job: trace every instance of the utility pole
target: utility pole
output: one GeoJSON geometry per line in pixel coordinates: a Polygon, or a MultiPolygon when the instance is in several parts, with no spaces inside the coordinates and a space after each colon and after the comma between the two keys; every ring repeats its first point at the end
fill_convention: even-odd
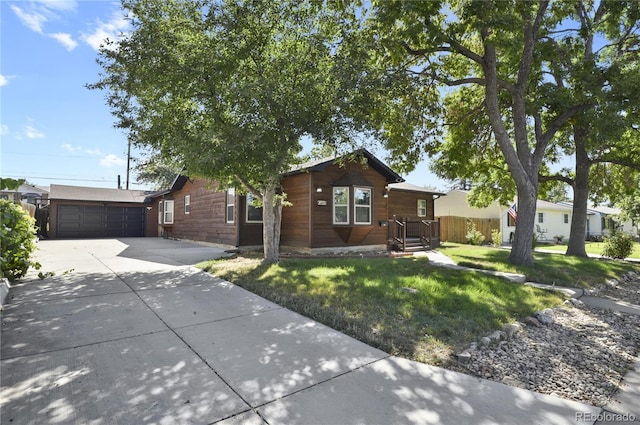
{"type": "Polygon", "coordinates": [[[128,144],[127,161],[126,180],[126,190],[129,190],[130,167],[131,155],[131,141],[132,140],[128,139],[128,144]]]}

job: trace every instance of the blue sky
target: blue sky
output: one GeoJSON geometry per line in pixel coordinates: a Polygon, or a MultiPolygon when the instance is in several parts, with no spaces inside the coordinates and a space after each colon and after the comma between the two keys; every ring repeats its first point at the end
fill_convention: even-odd
{"type": "MultiPolygon", "coordinates": [[[[100,68],[96,63],[97,49],[106,37],[114,38],[127,28],[117,1],[70,1],[64,0],[4,1],[0,2],[0,104],[1,146],[0,173],[2,177],[23,178],[37,185],[61,184],[98,187],[117,187],[117,176],[121,175],[123,187],[126,175],[127,139],[123,132],[113,127],[114,119],[105,103],[104,92],[86,89],[84,85],[98,81],[100,68]]],[[[421,163],[417,170],[405,177],[410,183],[429,186],[445,191],[447,183],[430,174],[427,163],[421,163]]],[[[130,180],[130,189],[143,189],[148,187],[136,183],[136,176],[132,173],[130,180]]],[[[133,151],[131,156],[137,156],[140,152],[133,151]]]]}

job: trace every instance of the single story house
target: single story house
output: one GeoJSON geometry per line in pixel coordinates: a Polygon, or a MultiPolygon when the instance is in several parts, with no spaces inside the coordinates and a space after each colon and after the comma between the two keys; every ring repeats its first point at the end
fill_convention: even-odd
{"type": "MultiPolygon", "coordinates": [[[[604,237],[610,235],[612,229],[616,228],[621,231],[636,237],[640,236],[639,231],[638,224],[631,220],[623,220],[619,217],[621,210],[617,208],[601,205],[596,205],[589,201],[587,210],[586,239],[600,240],[604,237]]],[[[560,204],[572,207],[572,202],[561,202],[560,204]]]]}
{"type": "Polygon", "coordinates": [[[0,199],[5,199],[17,202],[25,202],[39,207],[48,203],[48,197],[49,191],[46,187],[38,186],[27,183],[24,183],[19,186],[17,190],[0,190],[0,199]]]}
{"type": "MultiPolygon", "coordinates": [[[[434,219],[434,200],[442,194],[406,184],[403,178],[363,148],[358,153],[364,161],[342,161],[336,157],[315,160],[296,167],[282,176],[281,184],[291,206],[283,208],[281,234],[281,249],[312,252],[341,249],[376,250],[392,248],[403,249],[434,247],[439,245],[439,228],[434,219]]],[[[262,244],[262,210],[253,206],[251,194],[239,194],[234,189],[220,190],[216,182],[179,175],[168,190],[150,196],[152,210],[156,212],[157,234],[167,237],[209,242],[229,247],[255,247],[262,244]]]]}
{"type": "Polygon", "coordinates": [[[149,192],[138,190],[130,190],[59,185],[52,184],[50,188],[49,199],[49,219],[48,238],[85,238],[157,236],[157,229],[155,216],[148,199],[149,192]],[[154,216],[150,221],[149,216],[154,216]]]}
{"type": "MultiPolygon", "coordinates": [[[[516,220],[509,214],[510,206],[504,206],[494,202],[487,207],[477,208],[470,205],[467,199],[469,192],[462,190],[451,190],[446,197],[441,198],[435,205],[435,217],[440,219],[442,227],[449,221],[445,218],[453,217],[474,219],[474,223],[485,224],[484,229],[500,229],[503,243],[511,243],[515,230],[516,220]]],[[[537,200],[534,231],[538,240],[545,242],[555,242],[557,236],[564,240],[569,237],[570,231],[572,212],[571,206],[539,200],[537,200]]],[[[485,236],[485,241],[490,239],[490,231],[485,236]]],[[[454,242],[466,242],[461,239],[454,242]]],[[[457,233],[464,235],[465,231],[457,233]]]]}

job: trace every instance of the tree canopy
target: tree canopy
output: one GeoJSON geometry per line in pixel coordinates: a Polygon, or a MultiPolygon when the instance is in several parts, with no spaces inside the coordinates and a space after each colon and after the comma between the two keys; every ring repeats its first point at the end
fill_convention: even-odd
{"type": "Polygon", "coordinates": [[[117,126],[126,130],[134,143],[150,147],[184,167],[187,174],[219,182],[221,186],[240,186],[263,202],[265,261],[277,261],[281,211],[284,198],[279,185],[280,175],[294,164],[301,149],[300,138],[307,135],[327,143],[345,139],[350,127],[341,116],[341,82],[332,75],[334,38],[340,26],[337,15],[311,1],[246,2],[195,0],[123,0],[122,5],[127,12],[132,31],[118,43],[110,42],[100,50],[99,63],[103,70],[100,81],[89,87],[107,90],[107,100],[117,118],[117,126]]]}

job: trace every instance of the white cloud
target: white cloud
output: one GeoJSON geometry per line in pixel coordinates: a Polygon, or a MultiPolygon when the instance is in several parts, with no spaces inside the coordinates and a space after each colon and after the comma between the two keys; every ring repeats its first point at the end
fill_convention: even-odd
{"type": "Polygon", "coordinates": [[[27,138],[32,139],[40,139],[45,137],[45,134],[34,127],[30,125],[26,125],[24,134],[27,138]]]}
{"type": "Polygon", "coordinates": [[[31,30],[36,32],[53,38],[62,44],[68,51],[72,51],[78,44],[75,40],[73,40],[70,34],[60,32],[54,33],[45,33],[44,28],[45,24],[51,20],[60,20],[60,13],[66,13],[75,11],[77,7],[77,1],[73,0],[34,0],[30,1],[22,1],[19,6],[14,4],[10,5],[11,8],[22,23],[31,30]]]}
{"type": "Polygon", "coordinates": [[[97,51],[103,45],[105,45],[107,39],[116,42],[121,38],[121,34],[129,27],[129,23],[125,18],[122,12],[118,11],[112,15],[111,19],[106,23],[99,20],[97,22],[97,26],[93,32],[89,34],[83,34],[80,38],[97,51]]]}
{"type": "Polygon", "coordinates": [[[13,76],[9,76],[0,74],[0,87],[4,86],[8,84],[9,80],[13,78],[13,76]]]}
{"type": "Polygon", "coordinates": [[[100,160],[100,165],[110,168],[111,167],[124,165],[125,163],[125,159],[119,157],[114,154],[108,154],[100,160]]]}
{"type": "Polygon", "coordinates": [[[35,8],[29,7],[28,11],[19,7],[15,5],[10,5],[11,8],[18,17],[22,23],[30,29],[34,31],[39,33],[43,33],[43,25],[47,22],[48,18],[42,13],[35,8]]]}
{"type": "Polygon", "coordinates": [[[4,136],[8,134],[9,132],[9,130],[8,126],[3,124],[3,125],[0,126],[0,135],[4,136]]]}
{"type": "Polygon", "coordinates": [[[74,40],[72,38],[70,34],[66,33],[53,33],[49,34],[49,36],[55,39],[59,42],[65,47],[67,51],[72,51],[76,47],[78,43],[74,40]]]}

